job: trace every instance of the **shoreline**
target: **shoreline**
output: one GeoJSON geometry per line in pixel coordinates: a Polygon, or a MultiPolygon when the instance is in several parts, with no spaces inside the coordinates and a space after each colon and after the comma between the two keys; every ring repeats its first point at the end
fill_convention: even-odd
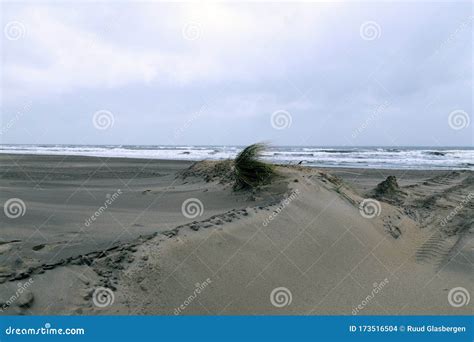
{"type": "MultiPolygon", "coordinates": [[[[133,157],[111,156],[74,155],[66,154],[52,154],[16,153],[4,153],[0,152],[0,156],[24,158],[33,157],[44,158],[58,158],[62,159],[73,158],[77,158],[105,160],[112,160],[125,161],[130,160],[138,162],[150,162],[173,163],[177,163],[190,164],[205,161],[220,161],[231,160],[234,158],[212,159],[177,159],[133,157]]],[[[448,167],[444,168],[392,168],[360,166],[361,167],[349,166],[327,166],[309,165],[293,163],[281,164],[283,163],[274,163],[267,160],[267,161],[276,165],[284,167],[300,166],[313,169],[338,170],[345,170],[354,172],[364,170],[381,170],[397,172],[412,172],[410,171],[435,172],[462,171],[474,171],[474,167],[458,168],[459,167],[451,168],[448,167]]]]}
{"type": "Polygon", "coordinates": [[[331,169],[294,166],[277,168],[285,177],[253,193],[232,191],[232,184],[223,173],[215,172],[212,162],[197,163],[182,161],[72,156],[24,156],[15,160],[0,154],[3,167],[0,173],[1,200],[4,205],[11,198],[21,199],[25,205],[23,213],[14,218],[1,216],[3,235],[0,244],[0,304],[4,303],[23,281],[30,284],[21,299],[5,308],[0,314],[141,314],[276,314],[304,315],[310,314],[382,314],[471,314],[472,303],[457,309],[447,303],[449,290],[456,287],[470,288],[473,279],[468,261],[472,253],[472,203],[461,200],[474,191],[474,173],[470,171],[443,171],[359,169],[331,169]],[[374,190],[378,184],[394,174],[399,186],[394,194],[375,194],[374,190]],[[280,307],[272,304],[271,295],[276,288],[287,288],[292,299],[290,304],[280,307]],[[106,288],[114,302],[104,307],[96,306],[97,290],[106,288]],[[361,210],[361,205],[367,198],[377,198],[376,215],[361,210]],[[191,303],[183,304],[196,288],[201,291],[191,303]],[[197,212],[185,207],[190,199],[197,212]],[[93,215],[94,221],[85,221],[93,215]]]}

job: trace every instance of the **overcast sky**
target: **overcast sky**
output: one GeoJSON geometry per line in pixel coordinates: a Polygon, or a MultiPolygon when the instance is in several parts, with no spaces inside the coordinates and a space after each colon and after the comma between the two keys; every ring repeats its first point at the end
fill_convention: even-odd
{"type": "Polygon", "coordinates": [[[2,143],[52,144],[158,144],[241,145],[264,140],[279,145],[430,145],[473,146],[472,66],[473,12],[471,2],[367,3],[211,3],[198,5],[145,2],[80,2],[73,3],[2,3],[1,75],[2,115],[0,138],[2,143]]]}

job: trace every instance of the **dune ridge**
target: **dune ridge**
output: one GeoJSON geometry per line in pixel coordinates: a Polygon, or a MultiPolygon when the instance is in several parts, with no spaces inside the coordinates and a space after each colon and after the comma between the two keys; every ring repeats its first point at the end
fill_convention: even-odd
{"type": "MultiPolygon", "coordinates": [[[[108,243],[86,246],[88,239],[79,240],[85,245],[78,247],[53,235],[46,243],[26,244],[21,237],[5,239],[0,255],[6,262],[0,276],[0,299],[9,298],[18,281],[34,280],[28,291],[35,297],[25,306],[11,305],[3,312],[29,314],[181,314],[423,314],[472,314],[472,303],[459,307],[450,306],[448,299],[449,290],[460,286],[472,292],[472,204],[470,197],[474,190],[472,171],[460,171],[428,174],[397,172],[397,198],[374,192],[388,176],[378,171],[321,170],[296,166],[277,168],[283,177],[257,191],[233,191],[229,167],[210,162],[176,165],[133,161],[137,168],[147,165],[147,176],[131,184],[111,210],[119,219],[116,225],[123,224],[126,217],[132,235],[124,240],[115,234],[108,243]],[[180,211],[181,202],[190,198],[199,198],[203,205],[202,214],[192,218],[184,217],[180,211]],[[113,303],[99,308],[93,301],[97,288],[108,288],[113,294],[113,303]],[[10,251],[34,257],[28,267],[14,267],[10,251]],[[156,208],[156,212],[133,210],[138,201],[156,208]],[[41,246],[34,250],[26,251],[27,246],[41,246]],[[57,255],[52,263],[48,253],[57,255]],[[275,302],[275,298],[284,298],[283,303],[275,302]],[[71,248],[70,254],[63,252],[67,247],[71,248]],[[163,176],[153,178],[155,172],[163,176]],[[276,292],[284,297],[273,297],[276,292]]],[[[92,235],[108,225],[101,221],[91,228],[92,235]]],[[[132,173],[129,161],[117,161],[117,165],[109,165],[113,171],[124,163],[132,173]]],[[[11,184],[11,169],[8,180],[2,184],[11,191],[19,183],[11,184]]],[[[44,191],[57,191],[57,186],[43,183],[44,191]]],[[[44,204],[30,209],[34,214],[44,209],[44,204]]],[[[102,173],[99,180],[102,187],[108,174],[102,173]]],[[[91,182],[88,191],[93,191],[100,183],[91,182]]],[[[82,158],[85,166],[96,159],[82,158]]],[[[104,239],[112,233],[104,231],[104,239]]]]}

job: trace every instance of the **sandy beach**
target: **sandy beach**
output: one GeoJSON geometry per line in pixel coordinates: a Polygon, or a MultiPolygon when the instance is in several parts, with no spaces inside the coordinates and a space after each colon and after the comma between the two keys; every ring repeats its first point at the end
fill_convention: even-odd
{"type": "Polygon", "coordinates": [[[473,291],[473,215],[474,171],[379,170],[373,169],[322,169],[293,166],[277,167],[281,177],[258,191],[233,191],[229,165],[217,162],[168,161],[139,159],[18,155],[0,155],[0,195],[4,209],[0,218],[2,229],[0,240],[0,314],[43,315],[63,314],[212,315],[270,314],[275,315],[371,315],[426,314],[431,315],[472,314],[473,304],[457,305],[456,287],[473,291]]]}

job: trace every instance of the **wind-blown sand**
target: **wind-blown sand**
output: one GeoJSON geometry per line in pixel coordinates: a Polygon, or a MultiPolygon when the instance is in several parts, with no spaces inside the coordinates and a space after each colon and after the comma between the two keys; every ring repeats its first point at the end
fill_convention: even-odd
{"type": "Polygon", "coordinates": [[[473,291],[473,221],[474,172],[470,171],[453,172],[349,169],[312,169],[300,167],[278,167],[284,177],[254,193],[232,191],[231,173],[224,165],[206,162],[193,165],[189,162],[75,157],[2,155],[0,177],[1,203],[15,197],[24,201],[26,210],[17,218],[0,215],[2,231],[0,245],[0,313],[7,314],[306,314],[318,315],[329,314],[473,314],[473,304],[465,296],[473,291]],[[375,213],[361,211],[360,204],[367,198],[374,198],[375,213]],[[395,175],[399,188],[389,181],[377,187],[389,175],[395,175]],[[449,294],[453,288],[464,288],[457,295],[449,294]],[[108,288],[105,296],[96,295],[108,288]],[[181,206],[190,204],[184,212],[181,206]]]}

